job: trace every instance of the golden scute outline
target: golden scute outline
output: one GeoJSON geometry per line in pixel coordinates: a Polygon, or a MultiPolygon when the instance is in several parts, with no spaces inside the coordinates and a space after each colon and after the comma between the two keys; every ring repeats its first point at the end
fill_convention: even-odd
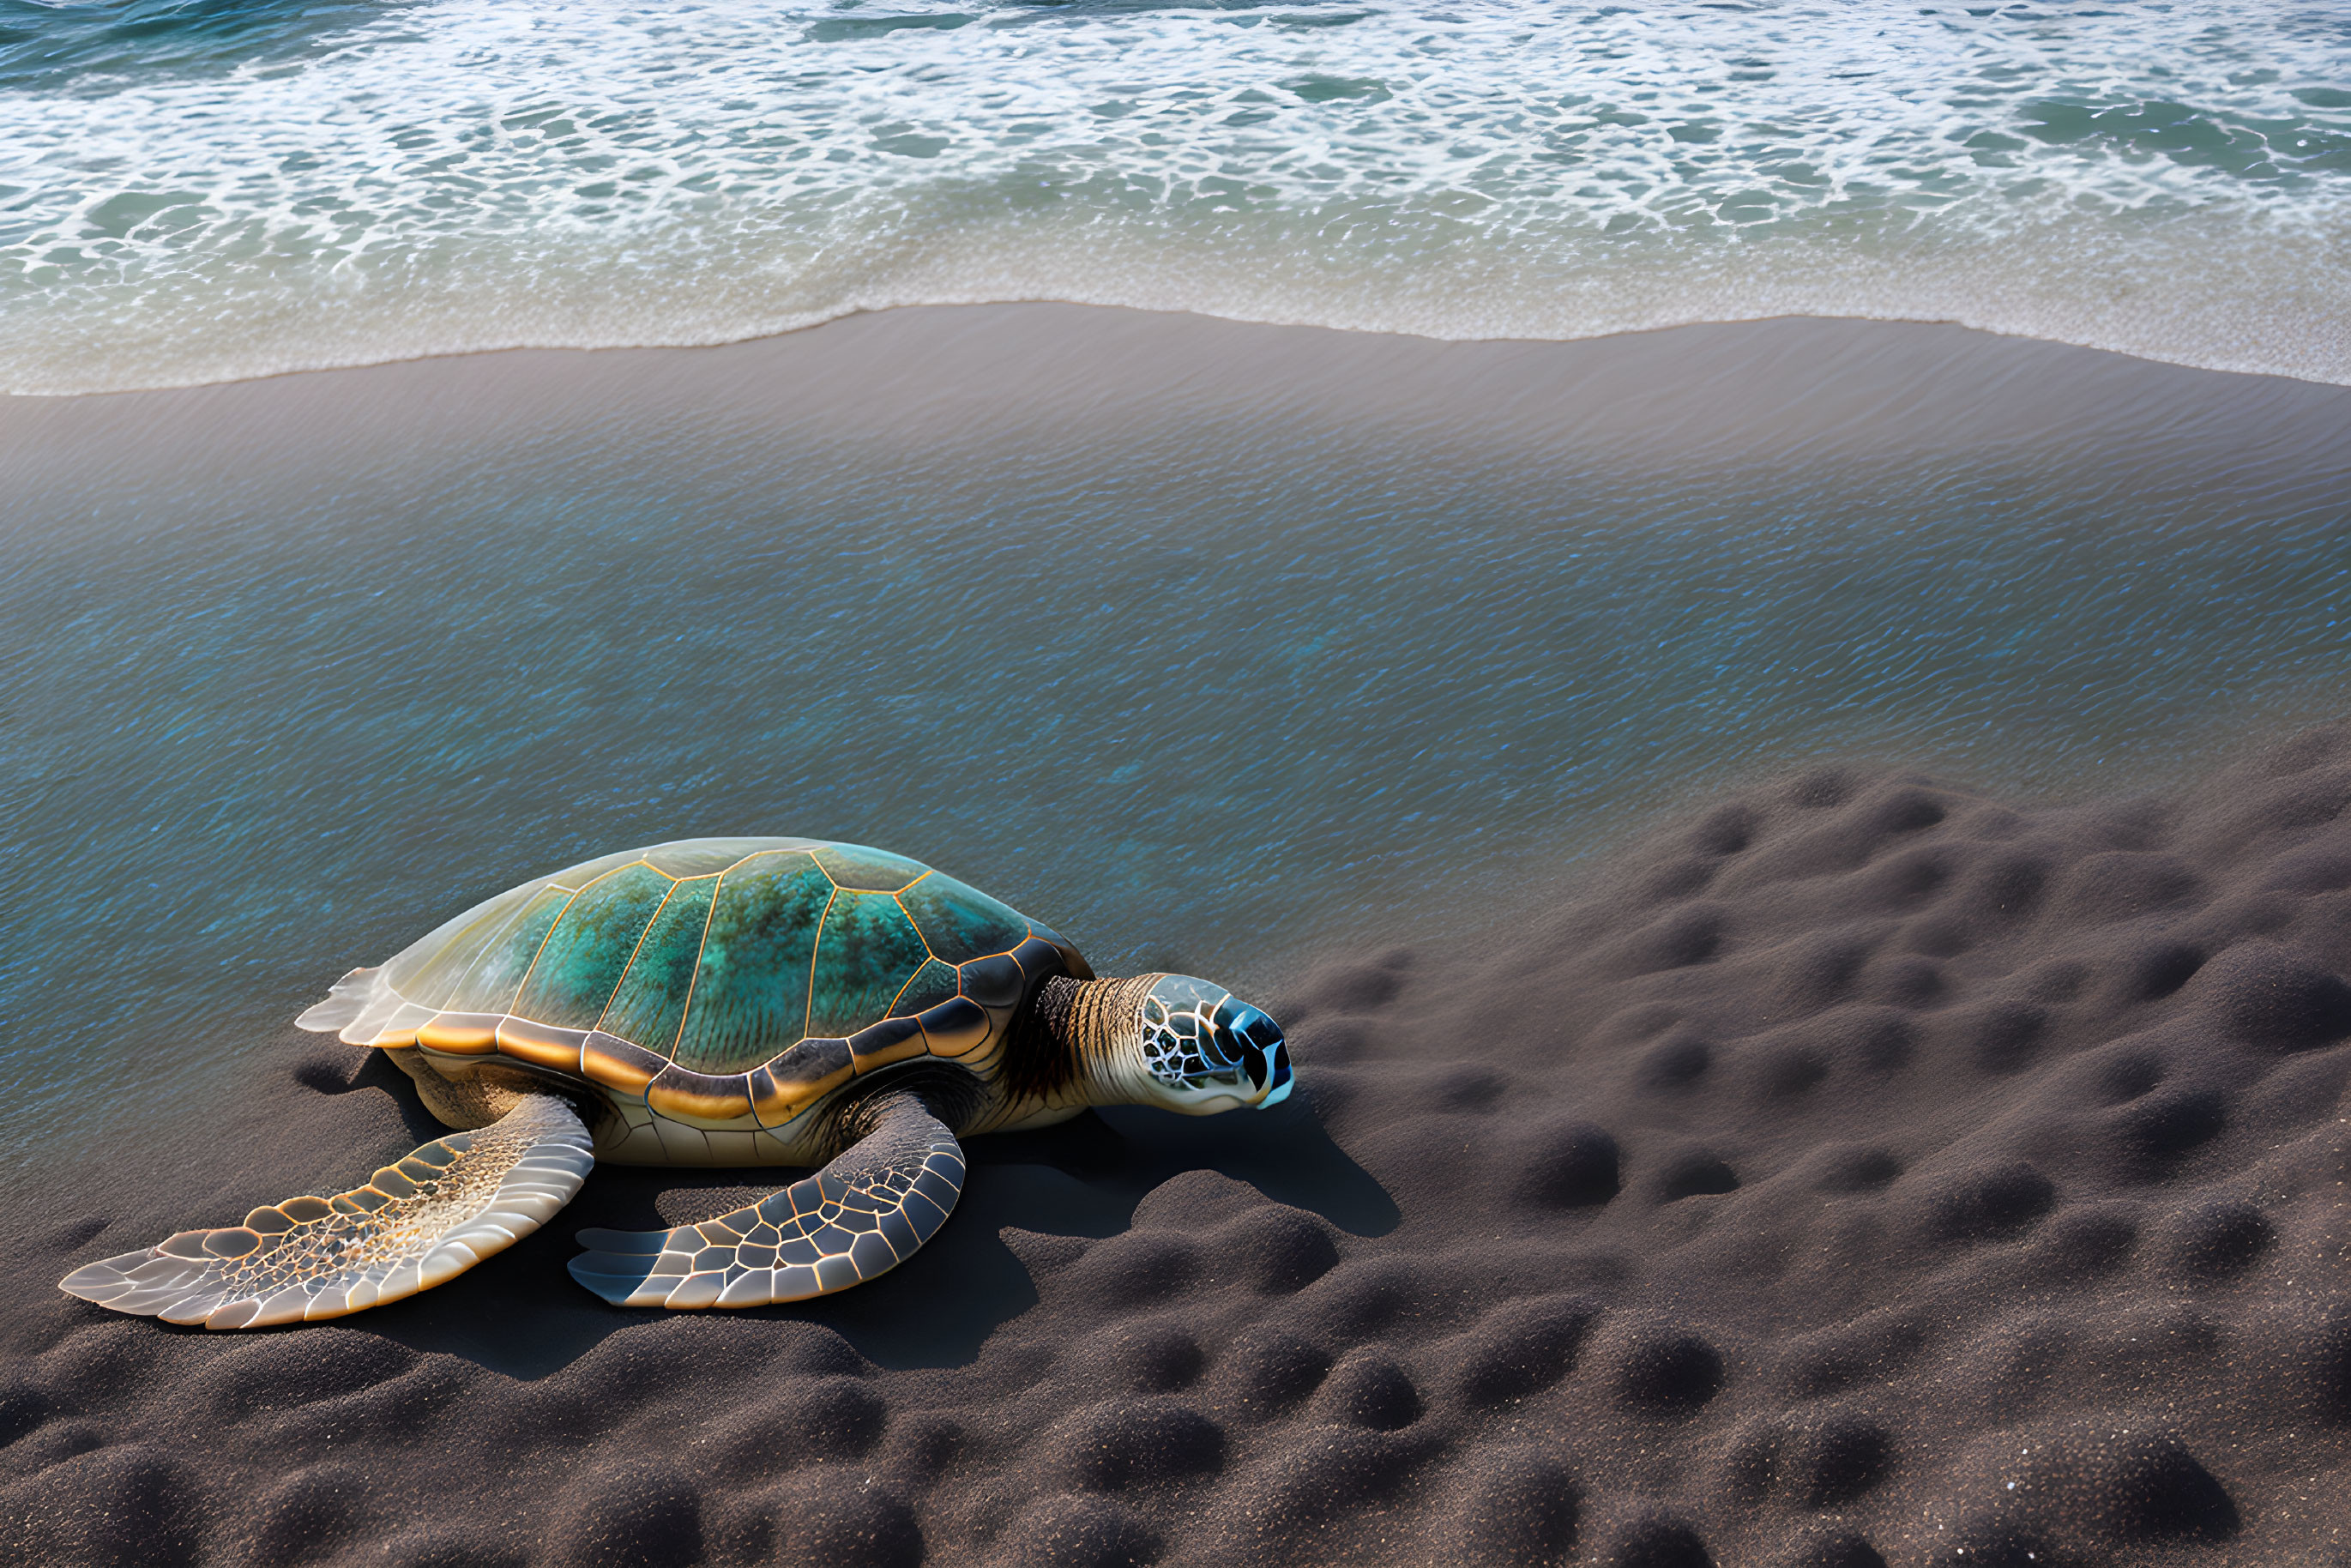
{"type": "MultiPolygon", "coordinates": [[[[809,1039],[813,1003],[815,964],[823,946],[826,923],[841,890],[826,873],[827,880],[831,888],[825,908],[820,914],[810,955],[809,975],[805,990],[805,1000],[801,1040],[809,1039]]],[[[820,862],[815,862],[811,854],[812,863],[817,863],[820,873],[823,871],[820,862]]]]}
{"type": "MultiPolygon", "coordinates": [[[[926,935],[903,902],[904,894],[933,873],[933,868],[926,868],[920,875],[889,895],[897,905],[925,947],[927,961],[940,961],[928,941],[926,935]]],[[[894,995],[884,1014],[884,1018],[893,1016],[906,989],[919,975],[923,967],[918,965],[914,972],[909,975],[894,995]]]]}

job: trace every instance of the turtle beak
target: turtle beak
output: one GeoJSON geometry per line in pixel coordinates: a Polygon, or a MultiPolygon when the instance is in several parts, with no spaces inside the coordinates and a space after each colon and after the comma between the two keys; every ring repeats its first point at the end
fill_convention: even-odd
{"type": "Polygon", "coordinates": [[[1293,1082],[1285,1042],[1270,1017],[1253,1008],[1246,1008],[1237,1021],[1236,1037],[1242,1045],[1242,1064],[1253,1088],[1261,1093],[1256,1106],[1260,1110],[1273,1107],[1288,1097],[1293,1082]]]}
{"type": "Polygon", "coordinates": [[[1252,1098],[1245,1102],[1263,1110],[1281,1103],[1290,1093],[1292,1076],[1281,1030],[1270,1016],[1255,1007],[1229,996],[1217,1011],[1214,1024],[1220,1055],[1238,1067],[1248,1081],[1252,1098]]]}

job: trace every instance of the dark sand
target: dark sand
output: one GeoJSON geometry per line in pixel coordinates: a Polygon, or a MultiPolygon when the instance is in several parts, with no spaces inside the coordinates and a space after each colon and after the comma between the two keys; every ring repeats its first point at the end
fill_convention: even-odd
{"type": "Polygon", "coordinates": [[[2026,809],[1905,776],[1826,770],[1763,782],[1657,827],[1541,918],[1475,952],[1446,940],[1328,957],[1271,1002],[1293,1031],[1302,1094],[1293,1109],[1196,1124],[1122,1111],[1034,1136],[976,1141],[969,1194],[940,1239],[887,1280],[810,1307],[674,1317],[606,1310],[564,1276],[572,1229],[715,1213],[740,1190],[607,1169],[552,1228],[425,1297],[322,1328],[214,1336],[115,1316],[53,1291],[69,1266],[259,1202],[345,1183],[429,1128],[392,1071],[341,1046],[256,1046],[251,1104],[236,1120],[122,1153],[109,1187],[12,1207],[0,1414],[0,1557],[37,1564],[313,1562],[376,1564],[1590,1563],[1632,1567],[2350,1562],[2351,1321],[2344,1090],[2351,1064],[2351,729],[2310,732],[2175,798],[2026,809]]]}

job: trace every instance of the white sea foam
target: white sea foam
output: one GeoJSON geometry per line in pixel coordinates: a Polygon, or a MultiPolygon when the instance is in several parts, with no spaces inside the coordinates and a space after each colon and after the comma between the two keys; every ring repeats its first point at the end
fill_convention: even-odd
{"type": "Polygon", "coordinates": [[[191,382],[490,347],[722,342],[894,304],[1056,298],[1451,337],[1560,337],[1788,311],[1947,319],[2216,367],[2351,380],[2351,17],[2246,0],[2074,9],[1861,4],[1064,5],[987,3],[959,11],[691,0],[648,8],[549,0],[421,0],[272,47],[110,55],[90,68],[0,78],[0,386],[46,393],[191,382]]]}

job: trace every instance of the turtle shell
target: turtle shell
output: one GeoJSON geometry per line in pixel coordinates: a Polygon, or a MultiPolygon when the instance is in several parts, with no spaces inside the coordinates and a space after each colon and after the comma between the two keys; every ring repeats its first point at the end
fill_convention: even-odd
{"type": "Polygon", "coordinates": [[[517,886],[464,913],[372,971],[359,971],[336,991],[358,1006],[343,1040],[456,1057],[506,1056],[544,1071],[582,1077],[675,1119],[707,1126],[781,1125],[853,1077],[924,1053],[952,1060],[992,1081],[1013,1013],[1049,975],[1092,976],[1081,956],[1058,935],[1000,902],[913,860],[858,845],[791,839],[701,839],[611,854],[517,886]]]}

